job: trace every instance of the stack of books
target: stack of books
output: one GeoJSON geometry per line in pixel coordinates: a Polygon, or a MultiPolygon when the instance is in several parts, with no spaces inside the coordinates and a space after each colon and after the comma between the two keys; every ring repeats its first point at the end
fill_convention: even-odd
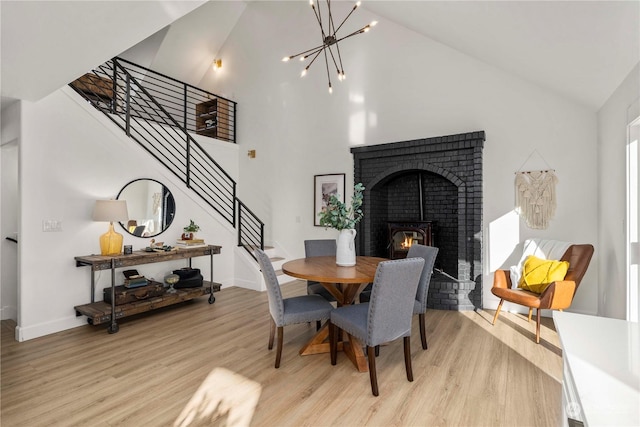
{"type": "Polygon", "coordinates": [[[204,239],[181,240],[180,239],[176,241],[176,247],[186,248],[191,247],[195,247],[206,246],[204,239]]]}
{"type": "Polygon", "coordinates": [[[124,286],[127,288],[134,288],[138,287],[145,286],[148,284],[147,279],[143,276],[139,275],[135,275],[129,277],[124,280],[124,286]]]}

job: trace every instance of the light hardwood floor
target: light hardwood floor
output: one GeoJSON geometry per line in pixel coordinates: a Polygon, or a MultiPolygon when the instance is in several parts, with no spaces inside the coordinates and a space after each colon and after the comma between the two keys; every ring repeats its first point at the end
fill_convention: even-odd
{"type": "MultiPolygon", "coordinates": [[[[493,311],[461,312],[430,310],[427,314],[428,351],[421,349],[416,315],[412,338],[413,383],[406,381],[401,340],[382,347],[377,363],[380,397],[371,395],[368,373],[358,373],[342,353],[336,366],[330,366],[329,355],[298,356],[298,350],[314,333],[314,325],[295,325],[286,327],[281,369],[273,369],[275,354],[267,349],[269,324],[266,294],[230,286],[216,294],[217,302],[210,306],[205,298],[122,321],[119,333],[110,336],[103,327],[84,326],[21,343],[14,341],[12,321],[2,321],[1,356],[1,426],[173,426],[233,425],[249,418],[253,426],[557,426],[561,416],[562,353],[551,319],[543,319],[540,345],[534,343],[535,323],[528,324],[525,316],[503,313],[495,326],[491,325],[493,311]],[[188,413],[196,417],[190,422],[184,415],[188,413]]],[[[284,297],[305,293],[305,283],[298,281],[283,285],[284,297]]]]}

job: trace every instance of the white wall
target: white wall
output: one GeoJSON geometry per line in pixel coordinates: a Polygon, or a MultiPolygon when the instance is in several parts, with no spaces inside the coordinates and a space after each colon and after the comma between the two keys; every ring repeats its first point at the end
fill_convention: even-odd
{"type": "MultiPolygon", "coordinates": [[[[73,256],[99,253],[98,237],[106,231],[108,224],[92,222],[91,216],[95,200],[114,198],[122,187],[133,179],[147,177],[163,182],[173,193],[176,203],[176,218],[168,230],[156,238],[169,243],[180,237],[183,227],[193,218],[202,228],[199,234],[209,243],[223,246],[221,255],[214,256],[214,279],[225,286],[232,285],[234,232],[194,196],[184,191],[184,186],[167,170],[131,141],[107,118],[92,108],[69,88],[64,88],[36,103],[22,102],[20,153],[21,212],[20,235],[20,300],[17,339],[24,340],[83,324],[84,317],[76,318],[73,307],[90,302],[90,271],[88,267],[76,268],[73,256]],[[62,220],[62,232],[42,232],[42,220],[62,220]]],[[[146,276],[161,279],[173,269],[185,266],[184,262],[139,265],[138,270],[146,276]]],[[[232,175],[237,173],[237,147],[230,147],[216,156],[232,175]]],[[[124,244],[131,244],[136,251],[148,245],[149,240],[127,235],[118,225],[118,232],[124,233],[124,244]]],[[[102,288],[110,285],[110,272],[98,273],[97,300],[102,300],[102,288]]],[[[206,278],[209,273],[209,261],[207,257],[193,259],[194,266],[202,269],[206,278]]]]}
{"type": "Polygon", "coordinates": [[[640,94],[640,65],[637,65],[611,96],[598,113],[598,191],[599,206],[598,213],[599,246],[597,251],[604,255],[600,258],[599,275],[600,288],[598,293],[599,315],[625,320],[627,299],[626,290],[626,274],[625,259],[626,174],[627,125],[638,116],[638,111],[633,109],[633,105],[637,105],[640,94]]]}
{"type": "MultiPolygon", "coordinates": [[[[240,196],[266,223],[268,236],[294,256],[303,256],[303,239],[335,237],[337,232],[313,226],[313,175],[346,172],[348,190],[353,184],[353,162],[349,147],[376,144],[480,130],[486,130],[487,139],[484,150],[484,307],[494,308],[498,301],[489,293],[495,269],[508,266],[519,257],[511,253],[518,242],[530,237],[542,237],[597,245],[597,161],[596,157],[597,125],[595,112],[376,16],[360,9],[346,24],[355,28],[376,18],[380,22],[371,32],[351,38],[340,45],[347,81],[339,83],[332,72],[334,92],[328,95],[324,60],[319,58],[305,78],[298,77],[303,67],[298,61],[279,62],[283,56],[299,52],[317,44],[317,28],[307,4],[301,2],[296,9],[288,2],[251,2],[247,7],[220,53],[224,61],[224,73],[207,75],[199,85],[213,91],[221,91],[239,102],[239,143],[242,151],[257,149],[256,159],[240,156],[240,196]],[[549,229],[541,231],[530,230],[514,214],[514,173],[521,168],[554,168],[560,180],[557,189],[558,209],[549,229]],[[535,149],[542,157],[523,164],[535,149]]],[[[598,250],[572,307],[574,311],[595,314],[597,309],[598,250]]],[[[335,16],[345,16],[347,4],[334,4],[335,16]]]]}

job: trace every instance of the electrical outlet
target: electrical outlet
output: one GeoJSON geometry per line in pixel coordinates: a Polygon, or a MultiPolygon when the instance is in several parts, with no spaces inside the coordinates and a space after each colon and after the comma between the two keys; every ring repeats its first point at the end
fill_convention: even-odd
{"type": "Polygon", "coordinates": [[[43,232],[61,232],[62,230],[62,221],[60,220],[43,220],[42,223],[42,228],[43,232]]]}

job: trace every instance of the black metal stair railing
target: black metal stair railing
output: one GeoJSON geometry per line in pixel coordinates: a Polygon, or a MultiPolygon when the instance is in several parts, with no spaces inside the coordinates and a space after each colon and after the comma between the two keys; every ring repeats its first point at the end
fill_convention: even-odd
{"type": "Polygon", "coordinates": [[[166,167],[234,227],[238,224],[238,241],[253,257],[253,249],[257,243],[263,249],[264,224],[236,197],[236,183],[228,174],[188,132],[193,132],[235,142],[235,103],[198,88],[189,85],[121,59],[115,58],[70,84],[72,88],[105,114],[129,136],[166,167]]]}
{"type": "Polygon", "coordinates": [[[248,250],[254,258],[256,258],[252,250],[256,248],[264,249],[264,225],[252,211],[242,202],[238,201],[238,246],[241,246],[248,250]]]}

